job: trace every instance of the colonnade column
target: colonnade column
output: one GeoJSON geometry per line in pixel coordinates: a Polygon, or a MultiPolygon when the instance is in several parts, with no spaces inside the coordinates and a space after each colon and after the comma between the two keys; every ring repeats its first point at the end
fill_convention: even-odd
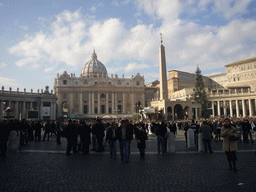
{"type": "MultiPolygon", "coordinates": [[[[25,115],[26,111],[25,110],[25,106],[26,102],[24,101],[23,100],[22,107],[22,119],[25,119],[25,115]]],[[[42,107],[41,105],[41,109],[40,118],[42,114],[42,107]]],[[[40,119],[42,119],[41,117],[40,119]]]]}
{"type": "Polygon", "coordinates": [[[223,104],[224,117],[228,116],[227,115],[226,101],[224,99],[223,104]]]}
{"type": "Polygon", "coordinates": [[[112,100],[111,102],[112,104],[112,110],[111,108],[112,112],[111,110],[112,114],[114,114],[115,107],[114,109],[115,105],[114,107],[115,101],[115,95],[113,91],[112,93],[112,98],[111,96],[112,100]]]}
{"type": "Polygon", "coordinates": [[[123,102],[122,113],[125,113],[125,93],[123,91],[123,102]]]}
{"type": "Polygon", "coordinates": [[[198,108],[195,108],[195,112],[196,120],[198,120],[198,108]]]}
{"type": "Polygon", "coordinates": [[[253,116],[252,107],[251,103],[251,99],[248,99],[249,107],[249,115],[250,117],[253,116]]]}
{"type": "Polygon", "coordinates": [[[30,102],[30,108],[28,109],[32,110],[32,102],[30,102]]]}
{"type": "Polygon", "coordinates": [[[214,105],[214,101],[212,101],[212,114],[214,118],[215,116],[215,110],[214,105]]]}
{"type": "Polygon", "coordinates": [[[242,109],[243,117],[247,116],[246,115],[245,101],[243,98],[242,103],[242,109]]]}
{"type": "Polygon", "coordinates": [[[217,101],[217,108],[218,116],[222,115],[220,113],[220,101],[217,101]]]}
{"type": "Polygon", "coordinates": [[[239,117],[240,116],[239,111],[239,104],[237,99],[236,102],[236,116],[239,117]]]}
{"type": "Polygon", "coordinates": [[[232,104],[232,100],[230,100],[230,116],[233,117],[233,109],[232,106],[233,108],[232,104]]]}
{"type": "Polygon", "coordinates": [[[101,114],[101,112],[100,105],[101,107],[100,103],[101,105],[100,94],[102,93],[98,93],[98,104],[97,102],[98,106],[98,108],[97,106],[98,110],[97,114],[101,114]]]}
{"type": "Polygon", "coordinates": [[[106,96],[106,114],[109,114],[109,100],[108,102],[109,97],[109,93],[107,91],[106,96]]]}
{"type": "Polygon", "coordinates": [[[92,98],[91,94],[93,93],[89,92],[89,103],[87,104],[88,106],[88,113],[91,114],[92,113],[91,110],[91,105],[92,101],[91,103],[92,99],[92,98]]]}
{"type": "Polygon", "coordinates": [[[18,119],[18,101],[16,101],[15,104],[15,119],[18,119]]]}

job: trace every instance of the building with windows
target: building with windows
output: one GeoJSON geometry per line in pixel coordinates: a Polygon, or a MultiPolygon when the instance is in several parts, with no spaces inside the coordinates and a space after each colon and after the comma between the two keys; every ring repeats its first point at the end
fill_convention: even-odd
{"type": "Polygon", "coordinates": [[[42,88],[40,93],[39,88],[35,94],[31,88],[31,92],[27,92],[25,88],[23,92],[21,92],[18,87],[14,92],[10,86],[9,90],[4,90],[4,86],[2,86],[2,90],[0,92],[0,120],[5,119],[5,114],[4,113],[8,108],[10,111],[10,116],[12,116],[12,119],[16,119],[20,120],[24,119],[39,120],[55,120],[56,118],[56,102],[57,98],[53,93],[53,91],[49,92],[49,88],[47,85],[44,92],[42,88]]]}
{"type": "Polygon", "coordinates": [[[65,70],[62,75],[57,74],[57,78],[55,78],[54,89],[56,95],[58,99],[57,102],[57,118],[62,117],[74,118],[99,117],[105,117],[130,116],[136,112],[136,107],[145,107],[145,93],[144,76],[141,76],[138,72],[134,77],[133,75],[129,78],[125,78],[123,74],[121,78],[113,74],[109,78],[106,68],[97,58],[95,50],[91,56],[91,60],[86,63],[82,68],[80,76],[78,77],[71,73],[70,76],[65,70]]]}
{"type": "MultiPolygon", "coordinates": [[[[212,117],[245,117],[256,116],[256,101],[255,103],[256,95],[256,57],[242,60],[226,65],[225,66],[227,72],[215,75],[207,76],[203,76],[203,79],[208,97],[209,104],[208,108],[212,117]]],[[[186,101],[192,104],[194,103],[193,98],[193,91],[195,83],[195,74],[174,70],[169,71],[169,79],[167,80],[168,88],[168,97],[172,103],[177,103],[180,101],[186,101]]],[[[199,117],[200,108],[196,108],[192,109],[192,113],[188,113],[189,105],[188,103],[183,106],[179,107],[179,109],[174,109],[174,117],[172,117],[172,112],[171,108],[166,110],[166,115],[167,119],[175,119],[175,115],[179,118],[186,117],[186,114],[193,114],[188,117],[199,117]]],[[[152,91],[150,95],[154,95],[154,98],[149,98],[149,100],[157,101],[160,98],[152,91]]],[[[151,90],[155,87],[155,93],[158,91],[158,84],[154,84],[154,86],[150,85],[151,90]]],[[[151,102],[152,104],[157,102],[151,102]]]]}

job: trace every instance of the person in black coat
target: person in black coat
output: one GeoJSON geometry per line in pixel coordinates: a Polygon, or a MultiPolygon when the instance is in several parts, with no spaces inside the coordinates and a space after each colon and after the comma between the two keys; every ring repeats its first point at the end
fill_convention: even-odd
{"type": "Polygon", "coordinates": [[[4,119],[1,123],[0,121],[0,149],[1,155],[2,157],[6,157],[7,148],[7,144],[9,136],[11,129],[10,130],[9,126],[5,120],[4,119]]]}
{"type": "Polygon", "coordinates": [[[143,124],[139,123],[135,129],[135,137],[137,141],[137,147],[139,148],[140,152],[140,158],[145,159],[145,151],[146,145],[147,135],[145,127],[144,128],[143,124]]]}
{"type": "Polygon", "coordinates": [[[131,127],[132,126],[127,126],[126,121],[127,120],[122,120],[121,123],[121,127],[120,125],[117,129],[117,139],[119,140],[120,152],[121,156],[121,160],[123,160],[123,159],[127,162],[128,162],[129,154],[130,142],[133,138],[133,131],[131,127]]]}
{"type": "Polygon", "coordinates": [[[156,130],[157,140],[158,152],[160,155],[160,145],[162,148],[162,153],[165,153],[166,151],[165,146],[164,139],[166,136],[167,131],[166,124],[163,122],[161,122],[161,123],[157,129],[156,130]]]}
{"type": "Polygon", "coordinates": [[[34,126],[35,134],[35,143],[38,139],[39,143],[41,140],[41,130],[42,126],[41,128],[41,122],[39,121],[37,121],[34,126]]]}
{"type": "Polygon", "coordinates": [[[51,129],[50,123],[48,119],[44,126],[44,136],[42,141],[45,141],[46,137],[47,134],[48,136],[47,142],[48,140],[49,142],[49,136],[51,129]]]}
{"type": "Polygon", "coordinates": [[[242,125],[243,135],[244,143],[249,143],[248,135],[251,129],[251,125],[247,119],[245,119],[242,125]]]}
{"type": "Polygon", "coordinates": [[[96,132],[96,136],[98,147],[99,148],[95,151],[100,152],[105,151],[103,144],[103,140],[105,135],[104,130],[105,130],[104,126],[99,119],[98,119],[95,125],[94,124],[94,128],[96,132]]]}
{"type": "Polygon", "coordinates": [[[90,126],[84,123],[86,122],[82,121],[80,125],[79,124],[77,128],[78,132],[79,137],[80,135],[81,141],[81,142],[78,148],[80,149],[78,150],[81,150],[83,155],[88,155],[89,153],[89,145],[91,144],[90,133],[91,133],[90,126]]]}
{"type": "Polygon", "coordinates": [[[116,135],[118,125],[117,124],[116,122],[112,122],[111,126],[110,127],[107,131],[106,136],[106,142],[109,142],[110,148],[110,155],[112,159],[113,155],[115,160],[116,158],[116,149],[117,133],[116,135]]]}
{"type": "Polygon", "coordinates": [[[66,135],[67,141],[67,148],[66,155],[70,155],[71,150],[73,147],[73,153],[77,153],[76,149],[77,147],[77,133],[78,135],[77,130],[74,122],[73,124],[71,120],[69,120],[68,125],[65,127],[64,131],[64,135],[66,135]]]}

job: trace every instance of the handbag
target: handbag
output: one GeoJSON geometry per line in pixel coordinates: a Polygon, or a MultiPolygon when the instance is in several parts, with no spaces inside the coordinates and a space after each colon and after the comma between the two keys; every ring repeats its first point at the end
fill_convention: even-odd
{"type": "Polygon", "coordinates": [[[231,141],[235,141],[239,140],[239,137],[234,136],[230,136],[229,139],[231,141]]]}

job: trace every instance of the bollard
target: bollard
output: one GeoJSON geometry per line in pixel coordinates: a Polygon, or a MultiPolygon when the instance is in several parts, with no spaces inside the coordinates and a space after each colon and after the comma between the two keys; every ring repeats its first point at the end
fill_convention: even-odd
{"type": "Polygon", "coordinates": [[[170,132],[168,133],[167,134],[167,152],[171,153],[175,153],[175,137],[174,133],[170,132]]]}
{"type": "Polygon", "coordinates": [[[194,129],[190,129],[192,128],[188,129],[187,134],[187,138],[188,148],[195,148],[195,144],[194,133],[194,129]]]}
{"type": "Polygon", "coordinates": [[[199,152],[203,152],[204,150],[204,146],[201,133],[199,133],[198,138],[198,150],[199,152]]]}
{"type": "Polygon", "coordinates": [[[11,131],[8,142],[8,151],[17,151],[19,147],[19,137],[17,131],[13,130],[14,131],[11,131]]]}

